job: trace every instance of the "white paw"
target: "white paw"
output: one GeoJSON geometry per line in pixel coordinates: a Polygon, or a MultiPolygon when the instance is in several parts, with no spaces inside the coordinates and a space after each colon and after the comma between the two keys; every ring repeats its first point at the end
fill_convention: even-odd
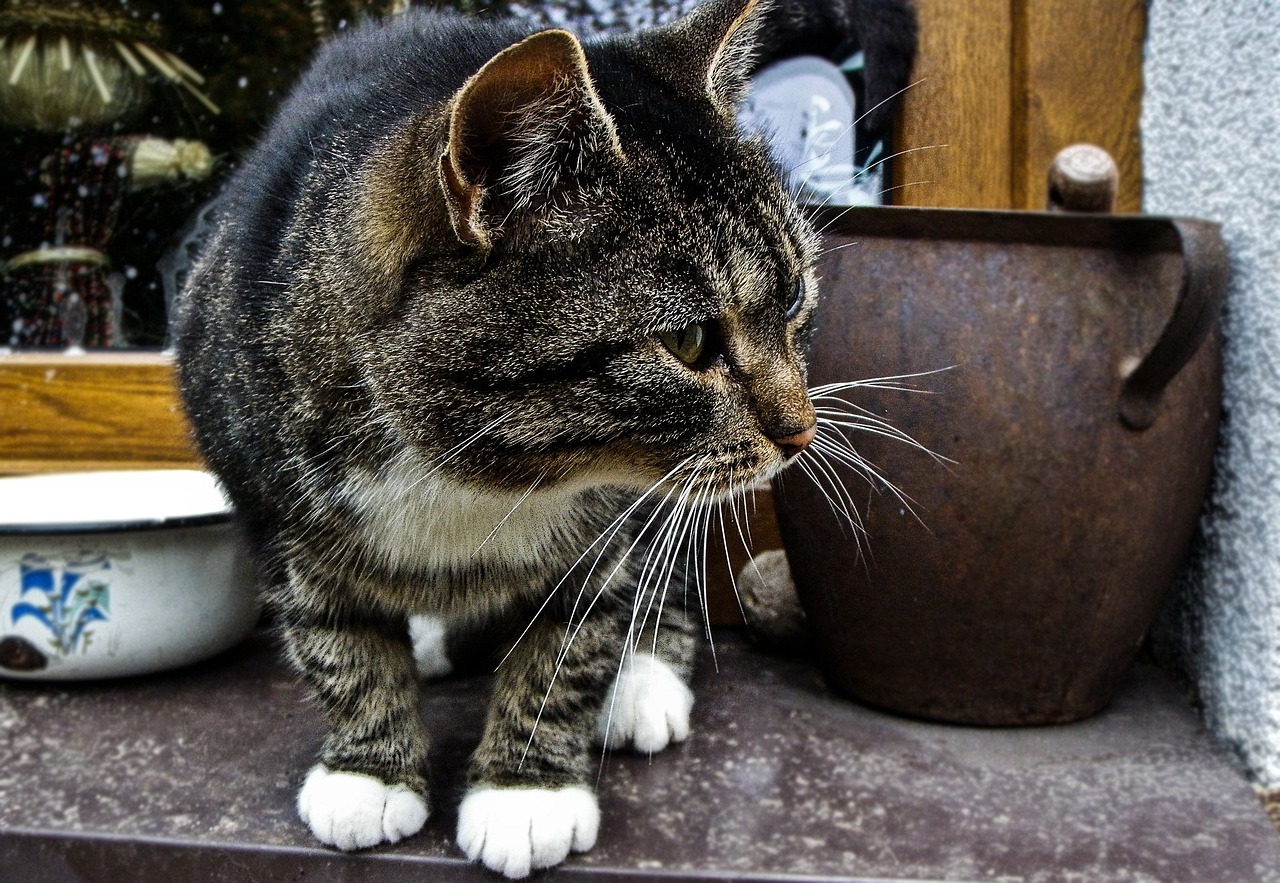
{"type": "Polygon", "coordinates": [[[690,714],[694,700],[692,692],[667,663],[649,653],[635,653],[628,658],[606,697],[597,725],[597,740],[607,748],[615,749],[631,744],[638,752],[653,753],[661,750],[673,742],[682,742],[688,737],[690,714]]]}
{"type": "Polygon", "coordinates": [[[482,787],[471,790],[464,798],[459,809],[457,842],[469,859],[481,861],[486,866],[511,878],[526,877],[534,869],[546,868],[561,863],[571,851],[582,852],[594,847],[599,827],[599,811],[595,795],[586,787],[572,786],[559,789],[511,788],[482,787]]]}
{"type": "Polygon", "coordinates": [[[439,617],[426,615],[417,615],[409,617],[408,628],[417,670],[420,676],[427,679],[442,677],[452,672],[452,665],[447,655],[445,620],[439,617]]]}
{"type": "Polygon", "coordinates": [[[331,771],[319,763],[309,773],[298,795],[297,808],[302,819],[320,841],[346,851],[369,847],[384,842],[394,843],[418,831],[428,818],[428,808],[423,798],[404,785],[387,785],[377,778],[363,774],[331,771]]]}

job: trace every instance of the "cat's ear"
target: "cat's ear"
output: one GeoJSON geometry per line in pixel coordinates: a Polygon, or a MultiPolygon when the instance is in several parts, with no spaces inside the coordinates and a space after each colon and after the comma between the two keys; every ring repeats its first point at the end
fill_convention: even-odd
{"type": "Polygon", "coordinates": [[[722,116],[733,117],[746,94],[755,63],[760,30],[772,5],[772,0],[708,0],[677,23],[645,33],[637,39],[640,55],[649,68],[688,97],[708,99],[722,116]]]}
{"type": "Polygon", "coordinates": [[[455,231],[461,241],[487,248],[502,231],[502,226],[529,212],[572,203],[575,188],[604,161],[624,159],[613,120],[603,106],[588,71],[586,58],[579,40],[564,30],[548,30],[533,35],[499,53],[472,76],[452,99],[449,112],[447,148],[439,160],[440,179],[455,231]]]}

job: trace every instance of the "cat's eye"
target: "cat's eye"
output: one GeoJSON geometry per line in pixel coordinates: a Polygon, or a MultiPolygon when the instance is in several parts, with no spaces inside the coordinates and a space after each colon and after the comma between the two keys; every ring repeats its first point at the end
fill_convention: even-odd
{"type": "Polygon", "coordinates": [[[788,306],[786,312],[786,318],[788,321],[795,318],[801,310],[804,304],[806,297],[806,285],[803,275],[795,280],[789,293],[788,306]]]}
{"type": "Polygon", "coordinates": [[[705,324],[701,323],[692,323],[680,329],[663,331],[659,333],[660,339],[670,352],[687,365],[692,365],[699,361],[704,352],[708,336],[705,324]]]}

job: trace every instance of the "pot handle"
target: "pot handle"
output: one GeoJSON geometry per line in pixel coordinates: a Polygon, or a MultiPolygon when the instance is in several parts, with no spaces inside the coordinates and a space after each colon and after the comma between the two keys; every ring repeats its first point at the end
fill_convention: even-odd
{"type": "Polygon", "coordinates": [[[1134,430],[1145,430],[1154,422],[1161,397],[1167,385],[1195,354],[1219,315],[1225,294],[1228,271],[1228,259],[1219,230],[1215,225],[1186,221],[1174,218],[1170,222],[1181,246],[1184,268],[1179,296],[1169,320],[1156,343],[1148,354],[1126,378],[1120,397],[1119,416],[1125,425],[1134,430]]]}

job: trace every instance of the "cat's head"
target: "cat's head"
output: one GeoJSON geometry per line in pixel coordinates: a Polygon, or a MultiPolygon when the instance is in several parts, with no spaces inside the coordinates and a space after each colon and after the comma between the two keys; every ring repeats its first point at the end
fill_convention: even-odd
{"type": "Polygon", "coordinates": [[[806,391],[804,340],[815,302],[815,234],[786,193],[764,142],[740,134],[733,113],[744,92],[762,10],[757,0],[713,0],[680,24],[629,38],[584,45],[565,31],[544,31],[504,50],[483,66],[443,108],[423,115],[416,130],[391,140],[370,178],[370,195],[354,221],[371,259],[398,280],[395,296],[372,324],[364,351],[366,375],[403,436],[456,477],[509,488],[566,483],[624,483],[645,488],[666,477],[687,479],[711,498],[774,475],[811,440],[816,417],[806,391]],[[408,231],[403,218],[416,212],[425,220],[408,231]],[[406,205],[406,173],[419,183],[406,205]]]}

